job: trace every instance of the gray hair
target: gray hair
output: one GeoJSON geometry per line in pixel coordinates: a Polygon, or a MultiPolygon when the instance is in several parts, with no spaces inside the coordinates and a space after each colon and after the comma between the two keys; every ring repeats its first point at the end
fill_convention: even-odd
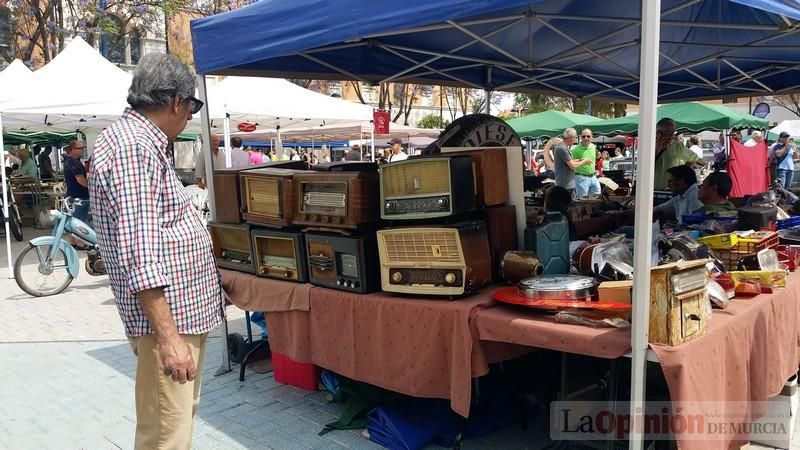
{"type": "Polygon", "coordinates": [[[133,74],[132,83],[128,92],[127,102],[134,108],[141,107],[156,107],[169,105],[175,96],[179,95],[184,99],[195,94],[195,79],[191,70],[173,55],[161,53],[155,53],[143,56],[133,74]]]}
{"type": "Polygon", "coordinates": [[[757,130],[752,132],[751,138],[760,138],[762,137],[762,133],[759,131],[757,130]]]}
{"type": "Polygon", "coordinates": [[[577,137],[577,131],[573,128],[570,127],[565,129],[563,135],[564,138],[568,138],[572,137],[573,138],[577,137]]]}

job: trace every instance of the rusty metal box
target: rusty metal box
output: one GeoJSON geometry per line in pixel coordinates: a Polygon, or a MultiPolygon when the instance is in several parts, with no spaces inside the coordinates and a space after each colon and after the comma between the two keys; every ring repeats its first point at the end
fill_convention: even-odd
{"type": "Polygon", "coordinates": [[[677,345],[702,336],[706,331],[709,319],[708,310],[708,297],[706,289],[707,272],[705,267],[707,260],[695,260],[664,265],[655,267],[651,270],[649,336],[649,343],[677,345]]]}

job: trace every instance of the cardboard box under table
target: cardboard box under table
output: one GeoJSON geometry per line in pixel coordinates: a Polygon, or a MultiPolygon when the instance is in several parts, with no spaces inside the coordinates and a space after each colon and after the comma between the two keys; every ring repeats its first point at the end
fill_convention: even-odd
{"type": "Polygon", "coordinates": [[[222,270],[223,283],[233,304],[254,311],[266,311],[267,324],[272,350],[301,363],[311,363],[353,379],[412,396],[450,399],[452,410],[465,417],[469,414],[472,391],[472,378],[488,374],[488,364],[520,355],[529,349],[505,346],[480,345],[470,328],[470,321],[476,312],[491,305],[490,288],[475,295],[454,301],[405,297],[386,293],[356,294],[303,284],[291,283],[222,270]],[[305,310],[284,291],[279,291],[278,300],[271,299],[277,288],[285,289],[287,284],[300,287],[308,286],[309,305],[305,310]]]}
{"type": "MultiPolygon", "coordinates": [[[[779,394],[787,380],[798,371],[800,343],[800,273],[792,273],[787,280],[787,287],[748,299],[733,299],[726,310],[714,310],[705,334],[693,340],[674,346],[651,344],[665,377],[672,402],[695,402],[697,409],[686,413],[711,417],[719,412],[733,416],[742,413],[735,408],[753,401],[764,401],[779,394]],[[724,406],[722,411],[707,410],[715,404],[724,406]]],[[[481,341],[522,345],[608,359],[627,355],[630,351],[630,329],[596,328],[557,323],[550,317],[503,306],[478,310],[473,319],[473,327],[481,341]]],[[[707,450],[735,448],[749,442],[749,437],[730,430],[725,433],[716,433],[719,440],[704,440],[677,434],[678,446],[683,450],[707,450]]]]}

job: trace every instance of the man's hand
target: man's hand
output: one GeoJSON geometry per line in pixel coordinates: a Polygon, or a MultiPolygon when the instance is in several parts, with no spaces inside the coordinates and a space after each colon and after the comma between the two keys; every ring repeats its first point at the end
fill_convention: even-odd
{"type": "Polygon", "coordinates": [[[195,379],[197,375],[197,371],[190,347],[186,343],[180,335],[174,334],[172,336],[158,339],[158,346],[160,359],[162,363],[165,375],[171,376],[172,380],[182,384],[195,379]]]}

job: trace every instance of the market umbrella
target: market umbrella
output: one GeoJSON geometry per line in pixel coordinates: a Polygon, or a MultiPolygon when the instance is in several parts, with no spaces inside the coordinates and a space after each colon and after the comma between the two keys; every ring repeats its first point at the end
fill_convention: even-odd
{"type": "MultiPolygon", "coordinates": [[[[700,132],[702,131],[747,128],[766,129],[769,124],[767,120],[741,113],[723,105],[694,102],[685,102],[662,105],[657,110],[657,120],[664,118],[672,118],[676,123],[676,131],[700,132]]],[[[603,121],[587,122],[582,123],[578,126],[589,126],[594,133],[606,135],[629,134],[637,134],[639,126],[639,115],[631,115],[603,121]]]]}
{"type": "Polygon", "coordinates": [[[521,138],[527,137],[534,138],[547,138],[562,135],[565,129],[570,127],[574,127],[578,124],[588,124],[601,121],[602,119],[587,115],[552,110],[532,114],[522,117],[508,120],[507,122],[521,138]]]}

